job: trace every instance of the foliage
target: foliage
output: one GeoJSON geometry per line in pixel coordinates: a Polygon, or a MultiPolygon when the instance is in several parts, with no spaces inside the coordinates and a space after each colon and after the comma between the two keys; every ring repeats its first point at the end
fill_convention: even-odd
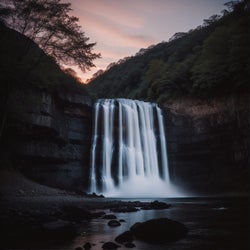
{"type": "Polygon", "coordinates": [[[117,64],[113,64],[108,70],[91,81],[88,87],[91,92],[95,94],[97,98],[104,98],[121,97],[134,98],[155,101],[163,101],[169,98],[174,98],[188,96],[203,96],[210,97],[216,95],[223,95],[237,91],[246,91],[249,86],[249,8],[248,1],[244,1],[238,2],[231,2],[226,4],[228,10],[222,11],[223,16],[214,15],[209,18],[204,20],[204,24],[188,32],[175,35],[167,42],[163,42],[144,50],[140,50],[136,55],[125,60],[117,64]]]}
{"type": "Polygon", "coordinates": [[[74,91],[82,93],[84,95],[88,95],[85,85],[79,83],[75,77],[72,77],[72,71],[63,72],[53,58],[49,57],[33,42],[29,39],[30,47],[26,55],[23,58],[23,51],[22,49],[27,43],[28,38],[15,31],[8,28],[4,25],[0,24],[0,89],[0,144],[3,142],[3,134],[8,144],[13,144],[12,142],[15,138],[16,127],[18,123],[23,121],[23,115],[29,107],[33,105],[34,101],[32,96],[28,95],[21,99],[26,102],[17,100],[18,92],[26,92],[30,89],[44,90],[53,93],[60,91],[70,92],[74,91]],[[37,57],[40,56],[39,64],[37,64],[37,57]]]}
{"type": "MultiPolygon", "coordinates": [[[[4,0],[0,5],[0,18],[8,27],[12,28],[28,37],[39,45],[46,53],[54,58],[58,63],[66,65],[76,65],[83,71],[94,66],[93,60],[101,56],[100,55],[92,52],[95,43],[88,43],[89,38],[85,36],[85,35],[78,24],[78,18],[69,15],[71,3],[61,3],[61,0],[4,0]]],[[[25,47],[24,53],[25,55],[31,44],[28,43],[25,47]]]]}

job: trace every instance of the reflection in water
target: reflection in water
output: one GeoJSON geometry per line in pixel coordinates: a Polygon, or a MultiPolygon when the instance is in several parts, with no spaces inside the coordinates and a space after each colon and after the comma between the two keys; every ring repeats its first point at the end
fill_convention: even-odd
{"type": "MultiPolygon", "coordinates": [[[[130,228],[135,222],[142,222],[151,219],[165,217],[184,223],[188,227],[189,232],[187,237],[176,242],[153,246],[139,241],[134,241],[136,249],[145,250],[163,250],[167,249],[174,250],[210,250],[215,249],[226,250],[243,250],[248,249],[248,203],[247,199],[241,198],[224,198],[218,199],[206,198],[200,199],[187,198],[183,199],[160,199],[173,205],[170,209],[158,210],[143,210],[131,213],[115,213],[118,219],[123,219],[126,221],[121,226],[112,228],[107,225],[108,220],[101,219],[101,218],[93,220],[84,227],[85,231],[81,236],[77,237],[71,245],[66,249],[73,249],[78,246],[83,246],[87,241],[94,245],[91,249],[96,250],[100,250],[104,242],[110,241],[114,241],[115,237],[130,228]]],[[[120,250],[126,249],[123,245],[120,250]]]]}

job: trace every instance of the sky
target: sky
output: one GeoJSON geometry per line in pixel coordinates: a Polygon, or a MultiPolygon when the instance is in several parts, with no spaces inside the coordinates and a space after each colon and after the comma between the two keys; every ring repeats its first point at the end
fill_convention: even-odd
{"type": "Polygon", "coordinates": [[[221,11],[226,8],[224,5],[229,0],[72,0],[67,2],[71,3],[72,12],[71,14],[79,18],[79,23],[85,33],[85,36],[90,38],[89,43],[95,42],[96,44],[93,50],[96,53],[101,53],[101,58],[94,61],[95,66],[91,70],[84,73],[75,67],[74,69],[84,82],[99,70],[105,70],[110,63],[115,62],[125,57],[134,55],[142,48],[146,48],[152,45],[157,44],[163,41],[167,41],[177,32],[187,32],[191,29],[193,29],[202,24],[204,19],[208,18],[214,14],[220,14],[221,11]]]}

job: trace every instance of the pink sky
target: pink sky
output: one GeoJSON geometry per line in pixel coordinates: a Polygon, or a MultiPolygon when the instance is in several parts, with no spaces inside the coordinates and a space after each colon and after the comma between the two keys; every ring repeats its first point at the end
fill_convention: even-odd
{"type": "Polygon", "coordinates": [[[97,42],[93,52],[101,52],[102,58],[94,61],[95,67],[83,74],[80,70],[74,68],[80,77],[85,81],[89,78],[96,72],[101,69],[105,69],[111,62],[115,62],[127,56],[132,56],[142,48],[146,48],[151,45],[166,41],[177,32],[186,32],[202,24],[203,20],[214,14],[220,14],[220,11],[226,8],[223,4],[229,0],[74,0],[68,1],[64,1],[72,3],[73,15],[79,17],[80,23],[86,36],[90,38],[89,42],[97,42]]]}

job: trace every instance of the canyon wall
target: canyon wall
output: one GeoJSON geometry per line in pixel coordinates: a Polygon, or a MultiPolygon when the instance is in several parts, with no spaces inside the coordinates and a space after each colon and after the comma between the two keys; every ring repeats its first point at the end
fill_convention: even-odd
{"type": "MultiPolygon", "coordinates": [[[[243,95],[209,100],[198,100],[184,99],[162,104],[166,127],[169,167],[171,180],[179,187],[195,195],[241,194],[248,192],[249,164],[249,108],[247,95],[243,95]]],[[[55,93],[51,93],[37,89],[18,91],[14,102],[20,103],[25,99],[33,98],[32,103],[26,110],[24,121],[19,129],[18,140],[13,149],[11,158],[18,169],[32,179],[44,184],[69,190],[87,190],[89,174],[92,125],[92,100],[81,93],[66,93],[62,91],[55,93]]]]}
{"type": "Polygon", "coordinates": [[[249,96],[245,95],[235,96],[217,98],[210,100],[197,100],[185,99],[169,103],[163,104],[166,126],[168,150],[169,164],[171,179],[176,185],[193,194],[235,194],[248,192],[249,170],[249,96]]]}
{"type": "Polygon", "coordinates": [[[38,182],[51,186],[72,190],[83,190],[87,186],[89,162],[91,138],[92,126],[92,102],[90,98],[80,93],[75,92],[67,93],[62,91],[55,93],[51,93],[37,89],[26,90],[18,91],[16,96],[14,93],[15,101],[20,105],[27,97],[29,100],[29,105],[22,114],[22,122],[18,130],[18,140],[12,152],[12,158],[17,169],[18,169],[27,176],[38,182]]]}

